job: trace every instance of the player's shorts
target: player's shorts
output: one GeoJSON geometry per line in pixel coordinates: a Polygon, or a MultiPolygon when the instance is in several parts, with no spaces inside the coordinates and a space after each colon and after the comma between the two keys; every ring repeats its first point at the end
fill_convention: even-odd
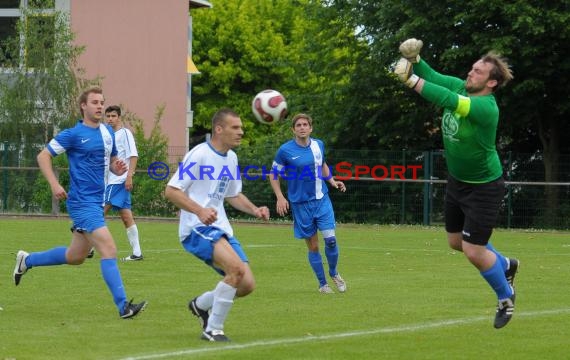
{"type": "Polygon", "coordinates": [[[294,237],[300,239],[307,239],[316,234],[318,230],[322,231],[335,229],[336,227],[335,219],[332,204],[328,195],[326,193],[322,199],[295,203],[291,203],[291,208],[294,224],[294,237]]]}
{"type": "Polygon", "coordinates": [[[70,204],[68,201],[67,206],[67,210],[72,221],[71,232],[76,231],[82,233],[84,232],[91,233],[100,228],[106,226],[104,218],[103,206],[99,204],[70,204]]]}
{"type": "Polygon", "coordinates": [[[505,194],[505,186],[503,177],[491,182],[480,184],[472,184],[459,181],[449,175],[446,189],[445,204],[445,226],[447,232],[452,233],[463,232],[463,239],[467,242],[478,245],[486,245],[496,224],[501,204],[505,194]]]}
{"type": "Polygon", "coordinates": [[[203,261],[210,266],[221,275],[225,275],[225,272],[221,269],[214,266],[213,261],[214,244],[219,241],[228,241],[231,246],[243,262],[248,262],[248,258],[243,250],[239,241],[234,237],[229,237],[225,232],[218,228],[210,226],[195,227],[190,234],[182,241],[182,245],[185,249],[187,251],[203,261]]]}
{"type": "Polygon", "coordinates": [[[106,204],[112,204],[112,209],[117,211],[123,209],[131,209],[131,193],[125,188],[125,184],[124,183],[120,184],[110,184],[106,186],[104,200],[106,204]]]}

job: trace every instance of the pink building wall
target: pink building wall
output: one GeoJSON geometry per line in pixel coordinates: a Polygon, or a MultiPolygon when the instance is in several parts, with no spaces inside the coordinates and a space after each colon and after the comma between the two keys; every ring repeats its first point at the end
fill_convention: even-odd
{"type": "Polygon", "coordinates": [[[152,125],[157,106],[164,104],[165,110],[161,124],[162,130],[168,138],[170,147],[186,147],[186,115],[187,69],[189,6],[188,0],[99,0],[95,1],[71,0],[70,5],[72,28],[76,35],[76,43],[87,47],[79,60],[80,64],[86,71],[85,76],[90,79],[101,76],[106,105],[121,104],[124,111],[132,112],[145,121],[145,128],[147,136],[152,125]]]}

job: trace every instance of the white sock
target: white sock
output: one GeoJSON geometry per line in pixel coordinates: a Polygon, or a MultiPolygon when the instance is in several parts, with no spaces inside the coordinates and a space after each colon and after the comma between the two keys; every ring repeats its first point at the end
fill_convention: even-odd
{"type": "Polygon", "coordinates": [[[237,291],[237,289],[221,281],[220,281],[214,290],[214,298],[212,306],[212,310],[207,325],[206,331],[219,330],[223,330],[225,320],[233,304],[233,300],[237,291]]]}
{"type": "Polygon", "coordinates": [[[196,298],[196,304],[198,308],[208,311],[212,307],[214,299],[214,291],[208,291],[196,298]]]}
{"type": "Polygon", "coordinates": [[[133,224],[133,225],[126,229],[128,240],[132,248],[133,254],[133,255],[137,256],[141,256],[142,254],[139,241],[138,229],[136,224],[133,224]]]}

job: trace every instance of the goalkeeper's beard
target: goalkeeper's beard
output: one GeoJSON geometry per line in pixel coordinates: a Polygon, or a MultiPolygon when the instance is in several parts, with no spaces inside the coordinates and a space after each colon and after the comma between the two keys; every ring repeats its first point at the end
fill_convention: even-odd
{"type": "Polygon", "coordinates": [[[478,93],[485,89],[485,85],[481,85],[477,86],[468,80],[467,79],[464,86],[468,94],[473,94],[478,93]]]}

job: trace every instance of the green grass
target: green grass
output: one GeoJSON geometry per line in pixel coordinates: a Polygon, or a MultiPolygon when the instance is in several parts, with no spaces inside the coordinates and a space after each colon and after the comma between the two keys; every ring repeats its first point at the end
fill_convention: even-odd
{"type": "MultiPolygon", "coordinates": [[[[0,219],[0,304],[4,309],[0,314],[0,359],[228,359],[562,359],[567,359],[570,352],[570,297],[568,287],[570,276],[570,240],[568,232],[495,231],[493,242],[496,248],[521,260],[521,269],[517,278],[517,305],[514,319],[505,329],[495,330],[492,325],[495,305],[494,294],[463,255],[448,249],[443,228],[340,225],[337,232],[341,253],[339,269],[349,286],[346,294],[322,295],[317,292],[317,283],[307,263],[305,243],[293,239],[291,226],[275,225],[235,224],[235,231],[249,257],[257,282],[256,292],[236,301],[226,322],[226,333],[233,341],[228,344],[210,344],[199,339],[200,329],[197,320],[190,316],[186,306],[189,299],[214,287],[220,278],[211,270],[181,248],[177,238],[177,223],[138,222],[145,261],[119,264],[128,296],[149,301],[146,311],[134,320],[120,320],[109,293],[100,275],[98,256],[77,267],[64,266],[35,268],[27,272],[18,288],[13,285],[11,277],[16,250],[38,251],[69,243],[68,220],[22,219],[0,219]]],[[[125,233],[119,221],[111,220],[110,225],[122,257],[130,253],[125,233]]]]}

